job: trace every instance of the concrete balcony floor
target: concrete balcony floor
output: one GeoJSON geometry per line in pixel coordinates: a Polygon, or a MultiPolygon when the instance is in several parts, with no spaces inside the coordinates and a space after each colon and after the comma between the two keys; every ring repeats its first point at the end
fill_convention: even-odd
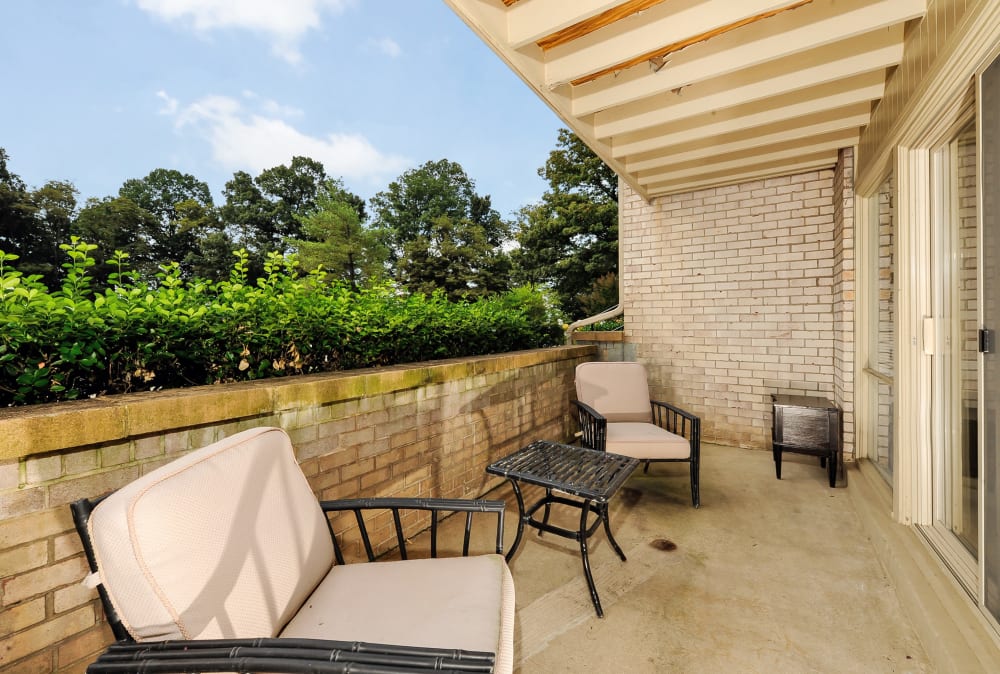
{"type": "MultiPolygon", "coordinates": [[[[516,666],[521,674],[568,672],[945,672],[932,660],[882,563],[865,522],[865,481],[856,467],[849,469],[848,488],[830,489],[815,457],[786,454],[781,482],[775,479],[770,453],[707,445],[703,449],[701,509],[691,508],[686,465],[653,464],[647,476],[639,469],[611,503],[611,528],[629,561],[621,562],[600,530],[590,540],[590,560],[606,617],[597,619],[588,594],[577,542],[529,529],[510,564],[517,592],[516,666]]],[[[551,522],[573,529],[579,514],[554,509],[551,522]]],[[[981,661],[955,662],[953,671],[980,671],[981,661]]],[[[509,548],[516,523],[516,510],[509,510],[506,543],[509,548]]],[[[506,485],[488,496],[514,502],[506,485]]],[[[531,503],[540,492],[527,491],[526,500],[531,503]]]]}

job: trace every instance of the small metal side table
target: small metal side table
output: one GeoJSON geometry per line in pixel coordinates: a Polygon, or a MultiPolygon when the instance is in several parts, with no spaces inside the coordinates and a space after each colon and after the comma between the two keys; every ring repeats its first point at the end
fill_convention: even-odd
{"type": "Polygon", "coordinates": [[[506,556],[509,562],[520,543],[525,525],[579,542],[585,575],[597,616],[604,616],[589,564],[587,540],[602,524],[610,544],[623,562],[627,559],[611,532],[608,519],[608,502],[639,464],[637,459],[595,450],[546,441],[536,441],[522,449],[487,466],[486,472],[507,478],[512,485],[519,509],[518,527],[515,539],[506,556]],[[578,530],[565,529],[548,523],[552,503],[580,509],[580,525],[578,530]],[[519,482],[545,487],[545,496],[526,510],[519,482]],[[553,490],[579,497],[580,501],[553,494],[553,490]],[[532,516],[542,507],[545,511],[540,521],[532,516]],[[597,514],[596,521],[588,525],[590,513],[597,514]]]}
{"type": "Polygon", "coordinates": [[[846,476],[843,469],[843,457],[841,439],[841,415],[839,407],[825,398],[808,396],[771,394],[773,412],[772,435],[773,455],[777,479],[781,479],[782,451],[819,456],[821,466],[827,469],[830,488],[837,486],[838,478],[846,484],[846,476]]]}

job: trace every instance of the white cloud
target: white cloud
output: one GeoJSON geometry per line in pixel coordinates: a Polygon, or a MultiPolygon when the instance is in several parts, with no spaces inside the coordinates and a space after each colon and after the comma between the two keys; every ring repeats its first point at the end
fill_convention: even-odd
{"type": "Polygon", "coordinates": [[[381,152],[361,133],[330,133],[323,136],[314,136],[304,133],[293,126],[284,117],[301,115],[301,111],[270,101],[257,101],[256,95],[248,96],[244,91],[244,98],[254,102],[258,109],[250,110],[238,99],[225,96],[208,96],[177,110],[174,122],[179,131],[194,130],[206,139],[211,149],[213,159],[228,170],[246,170],[252,173],[289,162],[293,156],[301,155],[320,161],[331,176],[365,181],[377,184],[400,173],[413,163],[401,156],[381,152]]]}
{"type": "Polygon", "coordinates": [[[263,99],[255,92],[246,88],[241,93],[245,99],[256,102],[264,112],[271,116],[286,117],[301,117],[304,113],[301,109],[279,103],[271,99],[263,99]]]}
{"type": "Polygon", "coordinates": [[[177,99],[170,97],[165,91],[161,90],[156,92],[156,96],[161,99],[164,103],[163,107],[158,112],[165,115],[172,115],[176,113],[179,104],[177,99]]]}
{"type": "Polygon", "coordinates": [[[283,0],[279,2],[272,0],[134,0],[139,8],[167,22],[181,22],[200,32],[231,28],[248,30],[270,36],[272,52],[277,56],[291,63],[297,63],[302,59],[297,45],[305,33],[320,26],[322,12],[341,12],[355,0],[283,0]]]}
{"type": "Polygon", "coordinates": [[[272,100],[268,99],[261,102],[261,105],[264,112],[271,116],[282,117],[300,117],[304,114],[302,110],[291,106],[284,105],[272,100]]]}
{"type": "Polygon", "coordinates": [[[400,45],[395,41],[387,36],[379,39],[373,39],[369,41],[370,45],[382,53],[392,58],[398,57],[402,51],[400,45]]]}

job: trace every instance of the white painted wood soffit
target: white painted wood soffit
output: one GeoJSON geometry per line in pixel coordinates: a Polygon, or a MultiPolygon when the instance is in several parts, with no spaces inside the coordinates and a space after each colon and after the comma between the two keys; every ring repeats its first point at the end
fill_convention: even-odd
{"type": "Polygon", "coordinates": [[[854,145],[884,90],[887,71],[902,62],[905,24],[925,14],[927,0],[444,0],[573,130],[644,198],[833,165],[840,147],[854,145]]]}

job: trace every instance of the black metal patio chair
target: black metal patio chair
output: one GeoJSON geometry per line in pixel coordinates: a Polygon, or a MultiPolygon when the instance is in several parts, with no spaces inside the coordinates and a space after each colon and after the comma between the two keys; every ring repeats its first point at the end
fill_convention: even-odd
{"type": "Polygon", "coordinates": [[[576,408],[581,443],[587,447],[639,459],[645,462],[644,471],[648,471],[650,462],[684,462],[690,465],[691,498],[694,508],[700,507],[700,418],[666,402],[651,400],[644,366],[636,362],[587,362],[576,366],[576,390],[578,400],[571,401],[576,408]]]}
{"type": "Polygon", "coordinates": [[[243,432],[188,454],[104,497],[72,503],[73,514],[111,629],[118,640],[88,668],[88,672],[354,672],[376,674],[453,671],[510,673],[513,668],[513,582],[502,553],[503,501],[436,499],[359,499],[318,502],[297,462],[288,436],[281,429],[263,428],[243,432]],[[466,513],[462,556],[438,557],[438,513],[466,513]],[[497,521],[495,552],[469,556],[473,514],[494,514],[497,521]],[[341,536],[361,546],[370,563],[345,564],[345,541],[333,535],[330,514],[352,511],[358,528],[341,536]],[[404,526],[426,526],[429,518],[431,556],[412,560],[404,526]],[[376,561],[377,543],[372,540],[373,521],[378,530],[393,529],[400,560],[376,561]],[[422,510],[423,518],[407,514],[422,510]]]}

